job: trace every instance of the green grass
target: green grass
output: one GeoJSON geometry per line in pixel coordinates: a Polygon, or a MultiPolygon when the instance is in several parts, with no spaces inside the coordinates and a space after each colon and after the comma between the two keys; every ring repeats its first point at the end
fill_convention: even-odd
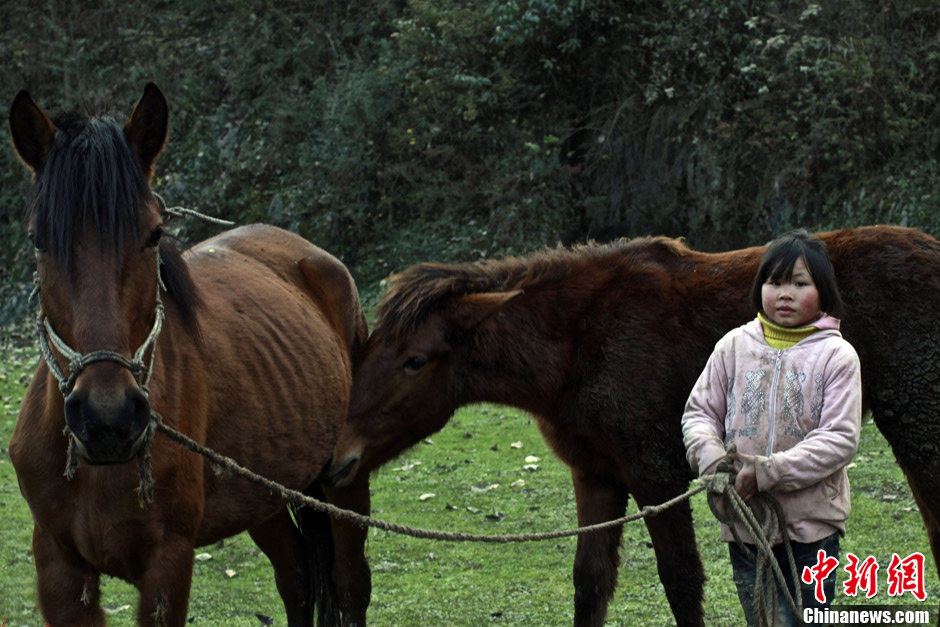
{"type": "MultiPolygon", "coordinates": [[[[462,409],[445,428],[372,476],[374,516],[403,524],[450,531],[503,534],[566,529],[576,526],[575,505],[568,472],[548,451],[528,414],[511,408],[481,405],[462,409]]],[[[573,538],[521,544],[492,544],[437,542],[370,530],[368,552],[373,574],[373,595],[369,613],[370,624],[383,626],[434,625],[568,625],[573,619],[571,572],[575,543],[573,538]]],[[[881,566],[878,597],[866,603],[915,605],[912,596],[887,597],[885,573],[892,552],[904,557],[918,550],[927,556],[926,578],[928,601],[923,605],[935,614],[940,586],[919,515],[904,478],[879,431],[868,421],[864,426],[860,451],[849,472],[853,488],[853,510],[842,548],[863,558],[873,554],[881,566]]],[[[30,548],[31,518],[19,492],[6,448],[25,385],[35,361],[35,350],[6,347],[0,355],[0,510],[0,619],[7,625],[42,625],[42,618],[35,608],[34,573],[30,548]]],[[[190,607],[193,625],[262,625],[257,615],[271,617],[278,626],[286,623],[267,560],[243,533],[220,544],[196,550],[212,557],[196,562],[190,607]]],[[[670,625],[673,620],[656,574],[654,556],[644,524],[635,521],[624,528],[620,582],[608,616],[611,625],[670,625]]],[[[693,501],[696,531],[708,578],[705,609],[708,625],[736,625],[742,622],[725,546],[718,540],[718,527],[700,494],[693,501]]],[[[123,581],[103,579],[103,599],[111,625],[133,625],[137,592],[123,581]]],[[[860,605],[866,602],[845,597],[838,586],[836,603],[860,605]]]]}

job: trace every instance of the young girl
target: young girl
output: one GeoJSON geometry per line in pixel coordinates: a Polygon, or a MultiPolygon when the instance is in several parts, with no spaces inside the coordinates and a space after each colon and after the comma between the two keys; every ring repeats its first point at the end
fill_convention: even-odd
{"type": "MultiPolygon", "coordinates": [[[[758,318],[726,334],[716,346],[689,397],[682,420],[683,437],[690,465],[700,475],[712,474],[730,444],[735,444],[736,491],[746,501],[759,492],[769,492],[783,506],[798,576],[817,563],[818,550],[838,559],[839,543],[851,505],[846,468],[858,448],[861,416],[861,381],[858,355],[839,332],[840,321],[829,314],[839,313],[841,300],[825,245],[801,230],[785,234],[770,244],[761,261],[750,294],[758,318]]],[[[729,544],[735,582],[748,624],[755,624],[753,609],[755,565],[737,545],[730,529],[723,523],[720,537],[729,544]]],[[[825,604],[820,604],[814,596],[815,582],[800,584],[803,607],[825,607],[833,600],[837,568],[824,580],[825,604]]],[[[778,591],[777,625],[799,624],[800,617],[793,617],[782,591],[778,591]]],[[[781,537],[776,537],[774,551],[792,591],[792,576],[781,537]]],[[[754,542],[740,524],[737,533],[747,543],[754,542]]]]}

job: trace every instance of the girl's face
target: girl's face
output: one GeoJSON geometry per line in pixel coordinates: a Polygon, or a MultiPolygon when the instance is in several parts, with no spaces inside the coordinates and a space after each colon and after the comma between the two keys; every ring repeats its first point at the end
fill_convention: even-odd
{"type": "Polygon", "coordinates": [[[800,258],[795,262],[789,280],[768,278],[762,286],[761,293],[763,310],[766,316],[777,325],[792,328],[805,326],[816,319],[820,312],[819,294],[812,277],[807,268],[804,259],[800,258]]]}

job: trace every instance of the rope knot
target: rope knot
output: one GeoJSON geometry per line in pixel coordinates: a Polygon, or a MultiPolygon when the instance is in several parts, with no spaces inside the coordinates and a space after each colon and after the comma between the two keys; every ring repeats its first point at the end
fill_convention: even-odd
{"type": "Polygon", "coordinates": [[[758,626],[772,625],[777,604],[777,590],[782,590],[784,597],[795,617],[802,615],[802,600],[800,594],[792,595],[786,584],[785,577],[773,553],[773,541],[778,535],[782,538],[791,567],[789,575],[792,579],[795,590],[799,590],[799,581],[786,527],[785,514],[777,501],[770,493],[762,492],[745,502],[734,487],[737,474],[734,462],[737,451],[733,442],[717,465],[714,473],[700,477],[698,481],[706,487],[708,505],[716,519],[728,526],[737,544],[756,567],[754,605],[754,613],[758,626]],[[739,535],[738,523],[744,527],[754,543],[752,551],[739,535]]]}
{"type": "Polygon", "coordinates": [[[698,481],[706,487],[709,497],[716,496],[714,497],[722,496],[725,494],[729,486],[733,486],[733,477],[731,473],[723,472],[717,472],[713,474],[700,477],[698,481]]]}

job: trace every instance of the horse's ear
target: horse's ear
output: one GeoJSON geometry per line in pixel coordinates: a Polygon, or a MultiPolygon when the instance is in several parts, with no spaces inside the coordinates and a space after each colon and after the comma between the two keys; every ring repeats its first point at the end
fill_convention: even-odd
{"type": "Polygon", "coordinates": [[[19,157],[35,172],[40,168],[53,142],[56,131],[55,127],[43,111],[35,104],[27,90],[21,90],[17,95],[12,103],[9,116],[12,141],[19,157]]]}
{"type": "Polygon", "coordinates": [[[138,102],[124,127],[124,131],[126,136],[138,155],[145,170],[149,176],[154,161],[165,145],[168,132],[168,123],[169,113],[167,101],[162,93],[154,83],[148,83],[141,98],[138,102]]]}
{"type": "Polygon", "coordinates": [[[456,320],[462,329],[471,329],[497,313],[510,302],[523,294],[523,290],[512,290],[514,291],[474,293],[459,297],[454,304],[452,317],[456,320]]]}

